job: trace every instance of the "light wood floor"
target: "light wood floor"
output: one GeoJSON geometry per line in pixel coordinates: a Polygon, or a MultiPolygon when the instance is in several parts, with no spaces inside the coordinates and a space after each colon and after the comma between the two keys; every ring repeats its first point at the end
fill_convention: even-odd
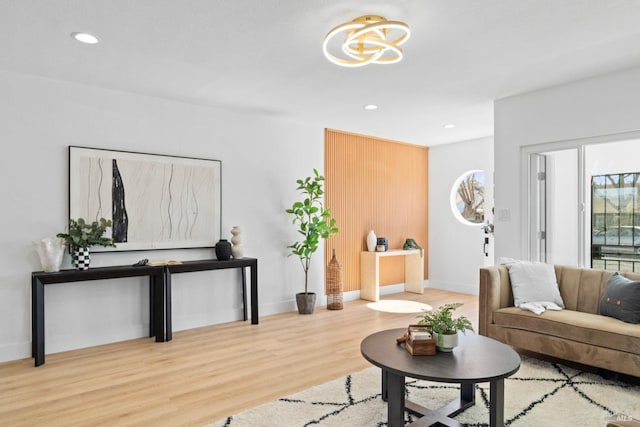
{"type": "MultiPolygon", "coordinates": [[[[259,326],[246,322],[236,322],[176,332],[171,342],[157,344],[151,337],[60,353],[47,355],[45,364],[35,369],[32,358],[0,364],[0,426],[201,426],[246,409],[371,366],[360,354],[359,345],[363,337],[380,330],[405,326],[416,321],[416,314],[403,314],[375,311],[367,307],[367,301],[360,300],[345,303],[344,310],[330,311],[320,307],[311,315],[299,315],[295,312],[261,317],[259,326]]],[[[467,316],[477,327],[478,309],[478,296],[426,289],[424,295],[406,293],[387,295],[382,299],[403,299],[419,301],[435,307],[448,302],[465,303],[457,312],[467,316]]]]}

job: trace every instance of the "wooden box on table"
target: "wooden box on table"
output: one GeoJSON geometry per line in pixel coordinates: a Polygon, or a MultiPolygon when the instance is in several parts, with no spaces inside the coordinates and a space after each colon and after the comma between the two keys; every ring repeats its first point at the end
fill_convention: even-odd
{"type": "Polygon", "coordinates": [[[405,347],[410,354],[414,356],[427,355],[436,355],[436,341],[432,333],[430,325],[409,325],[406,335],[405,347]],[[420,337],[425,336],[427,337],[420,337]]]}

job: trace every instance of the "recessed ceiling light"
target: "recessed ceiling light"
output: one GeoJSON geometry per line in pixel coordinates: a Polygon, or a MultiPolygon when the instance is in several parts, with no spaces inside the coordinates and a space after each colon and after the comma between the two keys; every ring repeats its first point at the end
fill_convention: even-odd
{"type": "Polygon", "coordinates": [[[99,43],[99,39],[95,36],[91,34],[83,32],[75,32],[70,35],[74,38],[74,39],[80,42],[88,44],[95,44],[99,43]]]}
{"type": "Polygon", "coordinates": [[[443,128],[448,129],[452,129],[456,127],[454,124],[445,124],[444,123],[443,128]]]}
{"type": "Polygon", "coordinates": [[[374,110],[378,109],[378,105],[374,104],[367,104],[362,107],[366,110],[374,110]]]}

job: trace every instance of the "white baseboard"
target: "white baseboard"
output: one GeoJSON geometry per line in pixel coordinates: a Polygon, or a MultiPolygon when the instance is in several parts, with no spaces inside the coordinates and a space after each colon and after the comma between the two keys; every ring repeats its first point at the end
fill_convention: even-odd
{"type": "Polygon", "coordinates": [[[50,334],[46,336],[45,354],[50,354],[106,344],[134,339],[148,337],[149,333],[149,323],[133,325],[126,327],[109,328],[105,327],[97,331],[78,332],[71,334],[50,334]]]}
{"type": "MultiPolygon", "coordinates": [[[[65,334],[46,337],[46,354],[53,353],[138,338],[148,336],[148,324],[133,325],[123,330],[103,330],[98,334],[81,334],[74,336],[65,334]]],[[[173,332],[177,331],[215,324],[242,320],[242,309],[229,309],[216,312],[215,316],[207,315],[196,316],[188,315],[184,316],[173,314],[173,332]]],[[[0,345],[0,353],[3,357],[0,362],[22,359],[30,357],[31,351],[31,342],[20,342],[0,345]]],[[[295,298],[288,300],[259,305],[259,317],[297,310],[295,298]]],[[[435,284],[425,279],[424,288],[430,287],[466,293],[477,293],[477,290],[470,287],[456,287],[449,284],[435,284]]],[[[404,292],[404,283],[380,286],[380,296],[404,292]]],[[[343,292],[343,301],[352,301],[360,299],[360,290],[343,292]]],[[[319,293],[315,306],[320,307],[326,307],[326,296],[319,293]]],[[[250,307],[248,313],[250,317],[250,307]]]]}
{"type": "Polygon", "coordinates": [[[435,289],[439,289],[449,291],[475,295],[479,294],[478,284],[458,283],[442,281],[434,280],[430,280],[430,287],[435,289]]]}
{"type": "Polygon", "coordinates": [[[12,343],[8,344],[0,345],[0,356],[1,354],[0,362],[6,362],[15,360],[24,359],[30,357],[31,353],[31,342],[21,342],[19,343],[12,343]]]}
{"type": "MultiPolygon", "coordinates": [[[[385,295],[400,293],[404,292],[404,283],[400,283],[398,284],[386,285],[380,287],[379,292],[380,296],[385,295]]],[[[343,301],[351,301],[360,299],[360,290],[352,291],[343,293],[343,301]]],[[[430,287],[429,280],[425,280],[424,283],[423,288],[427,288],[430,287]]]]}

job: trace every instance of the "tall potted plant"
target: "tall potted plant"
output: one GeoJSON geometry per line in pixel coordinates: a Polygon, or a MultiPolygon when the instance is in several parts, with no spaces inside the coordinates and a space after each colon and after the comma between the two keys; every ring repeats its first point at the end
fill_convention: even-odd
{"type": "Polygon", "coordinates": [[[302,266],[305,278],[304,287],[304,292],[296,294],[297,307],[300,314],[310,314],[314,311],[316,294],[308,291],[308,279],[312,256],[317,250],[319,246],[320,239],[326,239],[340,231],[335,225],[336,221],[330,215],[330,209],[324,206],[322,201],[324,176],[320,175],[317,170],[313,169],[314,175],[296,181],[298,185],[297,189],[301,192],[303,200],[294,202],[291,208],[285,209],[287,213],[293,216],[292,223],[296,226],[301,239],[288,246],[290,256],[294,255],[298,257],[302,266]]]}
{"type": "Polygon", "coordinates": [[[98,221],[88,222],[82,218],[70,219],[67,233],[58,233],[56,237],[62,238],[69,247],[72,257],[73,265],[80,270],[85,270],[89,268],[90,262],[90,257],[89,248],[94,245],[107,246],[115,246],[112,239],[104,236],[108,227],[111,227],[113,221],[101,217],[98,221]]]}

